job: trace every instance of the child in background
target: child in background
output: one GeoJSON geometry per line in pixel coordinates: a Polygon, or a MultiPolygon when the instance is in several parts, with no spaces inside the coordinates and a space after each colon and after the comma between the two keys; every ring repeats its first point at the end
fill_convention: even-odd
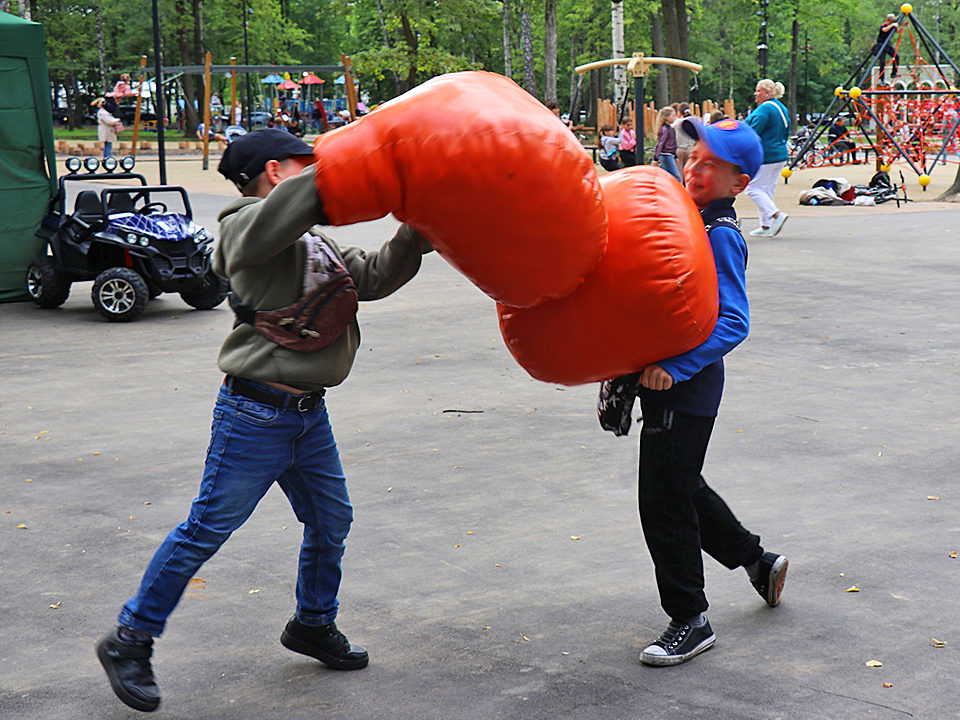
{"type": "Polygon", "coordinates": [[[667,629],[641,653],[641,662],[653,666],[680,665],[713,646],[716,638],[705,615],[708,605],[704,591],[703,550],[730,569],[744,567],[756,591],[771,608],[779,604],[787,569],[787,557],[764,551],[759,538],[743,527],[720,496],[705,483],[701,471],[722,395],[724,376],[723,358],[748,336],[749,312],[745,283],[747,247],[736,220],[733,203],[762,165],[763,153],[759,136],[743,122],[726,119],[709,126],[687,119],[683,129],[697,141],[685,171],[686,189],[700,210],[715,259],[718,280],[719,314],[715,329],[703,344],[681,355],[647,366],[641,373],[604,382],[599,407],[602,426],[620,435],[627,433],[633,390],[639,393],[642,413],[639,473],[639,507],[644,536],[653,560],[662,607],[671,618],[667,629]],[[612,406],[622,407],[619,421],[609,415],[612,406]]]}
{"type": "Polygon", "coordinates": [[[604,124],[600,129],[597,143],[600,151],[600,163],[602,167],[608,171],[612,171],[622,169],[618,159],[618,153],[621,140],[613,126],[609,124],[604,124]]]}
{"type": "Polygon", "coordinates": [[[677,108],[677,118],[673,121],[672,126],[676,134],[677,142],[677,163],[680,176],[682,177],[685,165],[692,151],[694,144],[694,140],[683,131],[682,124],[687,117],[692,117],[692,112],[688,103],[682,101],[677,108]]]}
{"type": "Polygon", "coordinates": [[[672,107],[664,107],[659,112],[657,121],[658,131],[658,136],[653,155],[655,161],[665,170],[675,177],[678,181],[682,181],[676,160],[677,144],[677,137],[672,125],[678,115],[672,107]]]}
{"type": "Polygon", "coordinates": [[[636,134],[633,128],[633,123],[632,119],[628,118],[623,123],[620,133],[620,146],[619,154],[621,162],[624,168],[637,165],[636,156],[636,134]]]}
{"type": "Polygon", "coordinates": [[[117,135],[123,131],[122,121],[114,115],[117,113],[117,105],[110,99],[99,97],[90,104],[97,108],[98,138],[103,144],[103,159],[111,157],[113,144],[117,141],[117,135]]]}
{"type": "Polygon", "coordinates": [[[111,92],[107,93],[107,97],[112,97],[118,101],[125,97],[133,96],[137,95],[133,91],[130,84],[131,78],[128,73],[123,73],[111,92]]]}

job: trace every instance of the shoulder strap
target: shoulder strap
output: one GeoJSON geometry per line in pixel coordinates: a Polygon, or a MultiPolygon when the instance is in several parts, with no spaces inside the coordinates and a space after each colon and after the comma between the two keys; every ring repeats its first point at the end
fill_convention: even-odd
{"type": "MultiPolygon", "coordinates": [[[[737,219],[727,216],[717,217],[711,224],[705,226],[708,236],[712,229],[719,227],[726,227],[735,231],[742,236],[742,232],[737,219]]],[[[745,267],[748,258],[745,255],[745,267]]]]}
{"type": "Polygon", "coordinates": [[[736,231],[737,232],[742,234],[742,233],[738,220],[732,217],[725,216],[716,218],[714,221],[705,227],[707,233],[709,234],[712,229],[718,227],[727,227],[736,231]]]}
{"type": "Polygon", "coordinates": [[[790,125],[788,120],[786,116],[778,103],[775,100],[771,99],[764,102],[771,102],[776,109],[780,115],[784,124],[785,128],[789,129],[790,125]]]}

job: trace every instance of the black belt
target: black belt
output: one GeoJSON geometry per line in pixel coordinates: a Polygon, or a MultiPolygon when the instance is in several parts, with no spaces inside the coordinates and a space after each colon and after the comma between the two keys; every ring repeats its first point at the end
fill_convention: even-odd
{"type": "Polygon", "coordinates": [[[227,375],[224,384],[231,392],[265,404],[286,409],[292,408],[304,413],[317,408],[321,403],[325,394],[325,390],[316,391],[300,394],[286,393],[279,395],[261,390],[255,386],[248,383],[242,379],[227,375]]]}

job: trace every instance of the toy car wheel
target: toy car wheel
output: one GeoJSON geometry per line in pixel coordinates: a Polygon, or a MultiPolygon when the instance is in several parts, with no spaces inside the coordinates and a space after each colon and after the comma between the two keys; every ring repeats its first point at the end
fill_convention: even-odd
{"type": "Polygon", "coordinates": [[[197,309],[204,310],[213,309],[222,303],[229,291],[229,285],[226,280],[216,275],[211,271],[204,276],[200,285],[190,291],[181,292],[181,298],[188,304],[197,309]]]}
{"type": "Polygon", "coordinates": [[[51,308],[58,307],[64,303],[69,296],[71,283],[63,274],[57,271],[55,259],[48,256],[34,260],[29,264],[26,275],[27,290],[29,295],[38,306],[44,308],[51,308]]]}
{"type": "Polygon", "coordinates": [[[131,321],[139,316],[145,309],[149,296],[147,285],[143,278],[133,270],[121,267],[114,267],[106,270],[98,275],[94,282],[92,290],[92,301],[98,312],[107,320],[121,322],[131,321]]]}

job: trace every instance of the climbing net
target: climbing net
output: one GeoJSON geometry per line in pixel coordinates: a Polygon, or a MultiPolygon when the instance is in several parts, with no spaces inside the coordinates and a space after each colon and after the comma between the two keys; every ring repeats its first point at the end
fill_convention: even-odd
{"type": "Polygon", "coordinates": [[[929,174],[938,163],[960,162],[960,92],[954,84],[959,70],[916,17],[908,18],[913,8],[905,4],[898,19],[899,30],[887,40],[893,44],[895,58],[912,57],[913,63],[897,65],[892,57],[885,63],[880,59],[886,57],[882,47],[868,57],[852,75],[852,83],[866,64],[871,63],[857,85],[836,88],[834,101],[822,118],[810,141],[796,155],[790,165],[844,164],[863,161],[872,153],[884,168],[895,162],[906,162],[921,179],[921,185],[929,181],[929,174]],[[842,135],[828,132],[822,142],[818,137],[833,124],[837,117],[843,119],[848,131],[842,135]],[[839,103],[838,110],[831,115],[830,110],[839,103]]]}

